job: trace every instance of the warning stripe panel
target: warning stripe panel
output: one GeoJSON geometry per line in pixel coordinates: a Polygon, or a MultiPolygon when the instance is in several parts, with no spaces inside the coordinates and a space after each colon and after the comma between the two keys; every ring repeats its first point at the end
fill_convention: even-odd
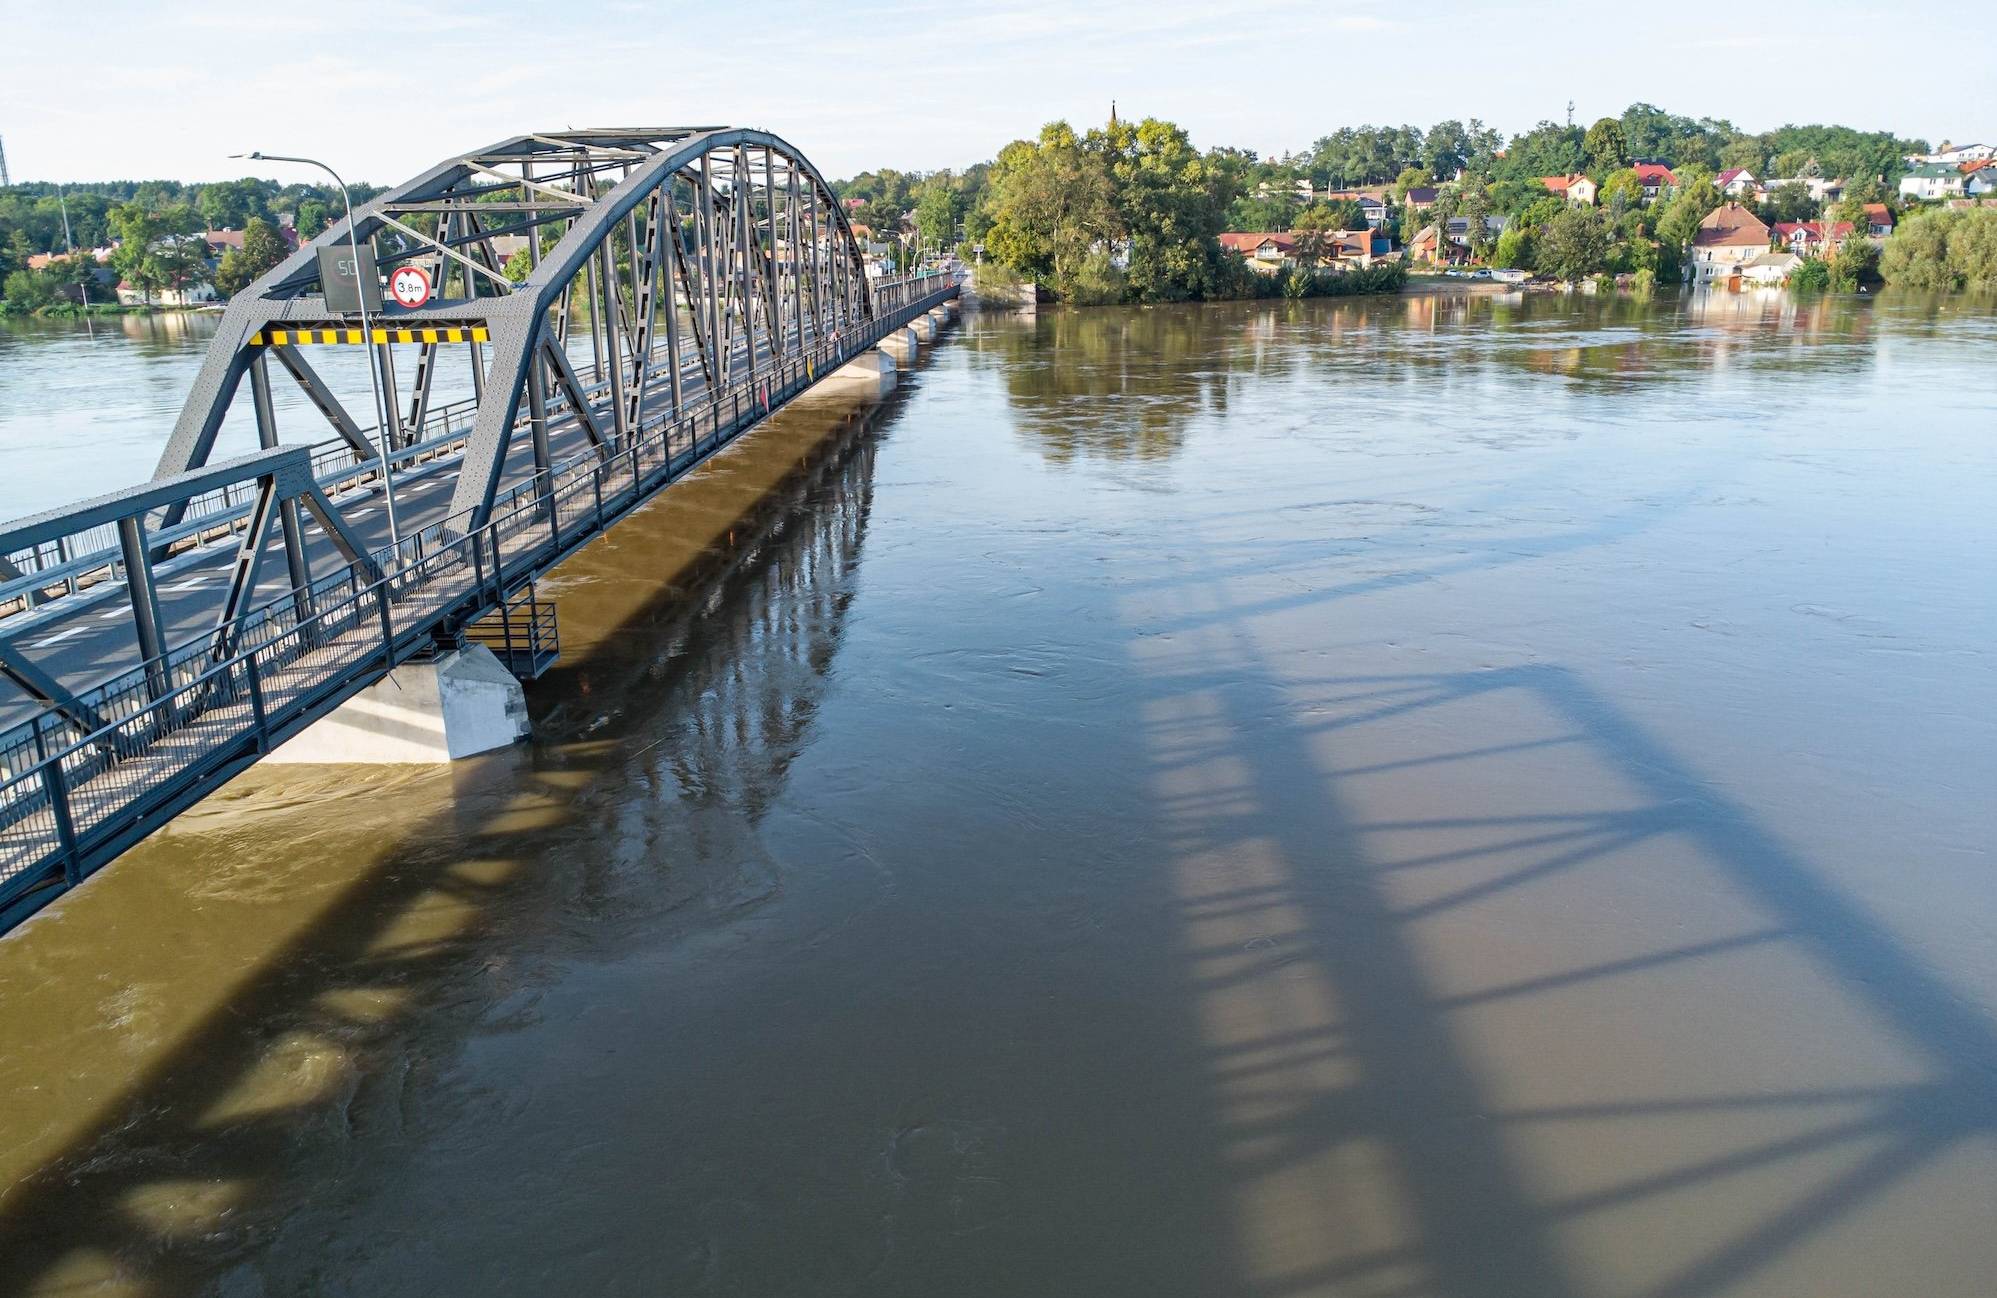
{"type": "MultiPolygon", "coordinates": [[[[355,328],[311,328],[281,329],[273,328],[255,333],[250,340],[251,346],[359,345],[362,341],[362,330],[355,328]]],[[[465,327],[399,328],[373,328],[368,336],[373,343],[429,343],[489,342],[489,329],[481,325],[465,327]]]]}

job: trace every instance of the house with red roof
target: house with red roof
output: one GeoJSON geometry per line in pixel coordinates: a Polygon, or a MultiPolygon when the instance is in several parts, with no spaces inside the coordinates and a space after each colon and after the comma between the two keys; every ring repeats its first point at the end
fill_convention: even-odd
{"type": "Polygon", "coordinates": [[[1639,161],[1632,164],[1643,190],[1644,202],[1653,202],[1662,194],[1677,190],[1678,180],[1671,168],[1663,163],[1639,161]]]}
{"type": "Polygon", "coordinates": [[[1702,287],[1729,280],[1738,274],[1742,265],[1770,249],[1771,231],[1752,211],[1735,202],[1729,202],[1716,209],[1700,222],[1689,251],[1688,275],[1694,284],[1702,287]]]}
{"type": "Polygon", "coordinates": [[[1826,223],[1821,221],[1801,221],[1797,222],[1777,222],[1773,227],[1776,239],[1790,251],[1804,257],[1833,255],[1852,234],[1854,228],[1851,222],[1830,223],[1828,241],[1825,232],[1826,223]]]}
{"type": "Polygon", "coordinates": [[[1886,203],[1867,203],[1863,208],[1868,237],[1876,240],[1883,239],[1891,235],[1896,225],[1896,218],[1891,208],[1886,203]]]}
{"type": "Polygon", "coordinates": [[[1596,201],[1598,190],[1596,183],[1584,173],[1574,173],[1570,175],[1541,177],[1541,182],[1550,193],[1577,205],[1593,205],[1596,201]]]}
{"type": "Polygon", "coordinates": [[[1716,186],[1725,196],[1758,202],[1766,200],[1766,192],[1753,174],[1745,168],[1730,168],[1720,171],[1715,179],[1716,186]]]}
{"type": "Polygon", "coordinates": [[[1218,237],[1223,248],[1244,257],[1252,270],[1272,275],[1290,260],[1295,248],[1295,239],[1291,234],[1276,232],[1223,232],[1218,237]]]}

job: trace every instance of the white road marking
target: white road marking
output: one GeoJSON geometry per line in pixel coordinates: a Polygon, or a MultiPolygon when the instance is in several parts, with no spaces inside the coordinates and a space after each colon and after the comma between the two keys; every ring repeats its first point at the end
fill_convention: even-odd
{"type": "Polygon", "coordinates": [[[209,579],[208,575],[201,575],[176,584],[160,587],[161,590],[172,592],[183,592],[194,589],[202,585],[209,579]]]}
{"type": "Polygon", "coordinates": [[[33,648],[45,648],[82,633],[88,629],[84,626],[74,626],[34,643],[33,648]]]}

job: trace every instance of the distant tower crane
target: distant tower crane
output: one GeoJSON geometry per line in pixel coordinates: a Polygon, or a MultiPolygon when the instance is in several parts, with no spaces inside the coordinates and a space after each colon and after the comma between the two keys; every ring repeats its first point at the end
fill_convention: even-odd
{"type": "Polygon", "coordinates": [[[0,138],[0,190],[9,187],[11,182],[6,163],[4,149],[4,140],[0,138]]]}

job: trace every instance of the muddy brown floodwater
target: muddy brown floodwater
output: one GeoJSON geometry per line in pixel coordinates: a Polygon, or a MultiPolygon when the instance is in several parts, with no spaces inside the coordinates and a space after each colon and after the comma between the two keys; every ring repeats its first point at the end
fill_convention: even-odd
{"type": "Polygon", "coordinates": [[[562,666],[531,689],[535,743],[448,769],[253,770],[0,944],[0,1293],[132,1295],[1421,1295],[1555,1298],[1988,1294],[1997,1271],[1997,581],[1997,312],[1974,301],[1522,300],[1493,297],[975,316],[883,407],[792,410],[561,571],[562,666]]]}

